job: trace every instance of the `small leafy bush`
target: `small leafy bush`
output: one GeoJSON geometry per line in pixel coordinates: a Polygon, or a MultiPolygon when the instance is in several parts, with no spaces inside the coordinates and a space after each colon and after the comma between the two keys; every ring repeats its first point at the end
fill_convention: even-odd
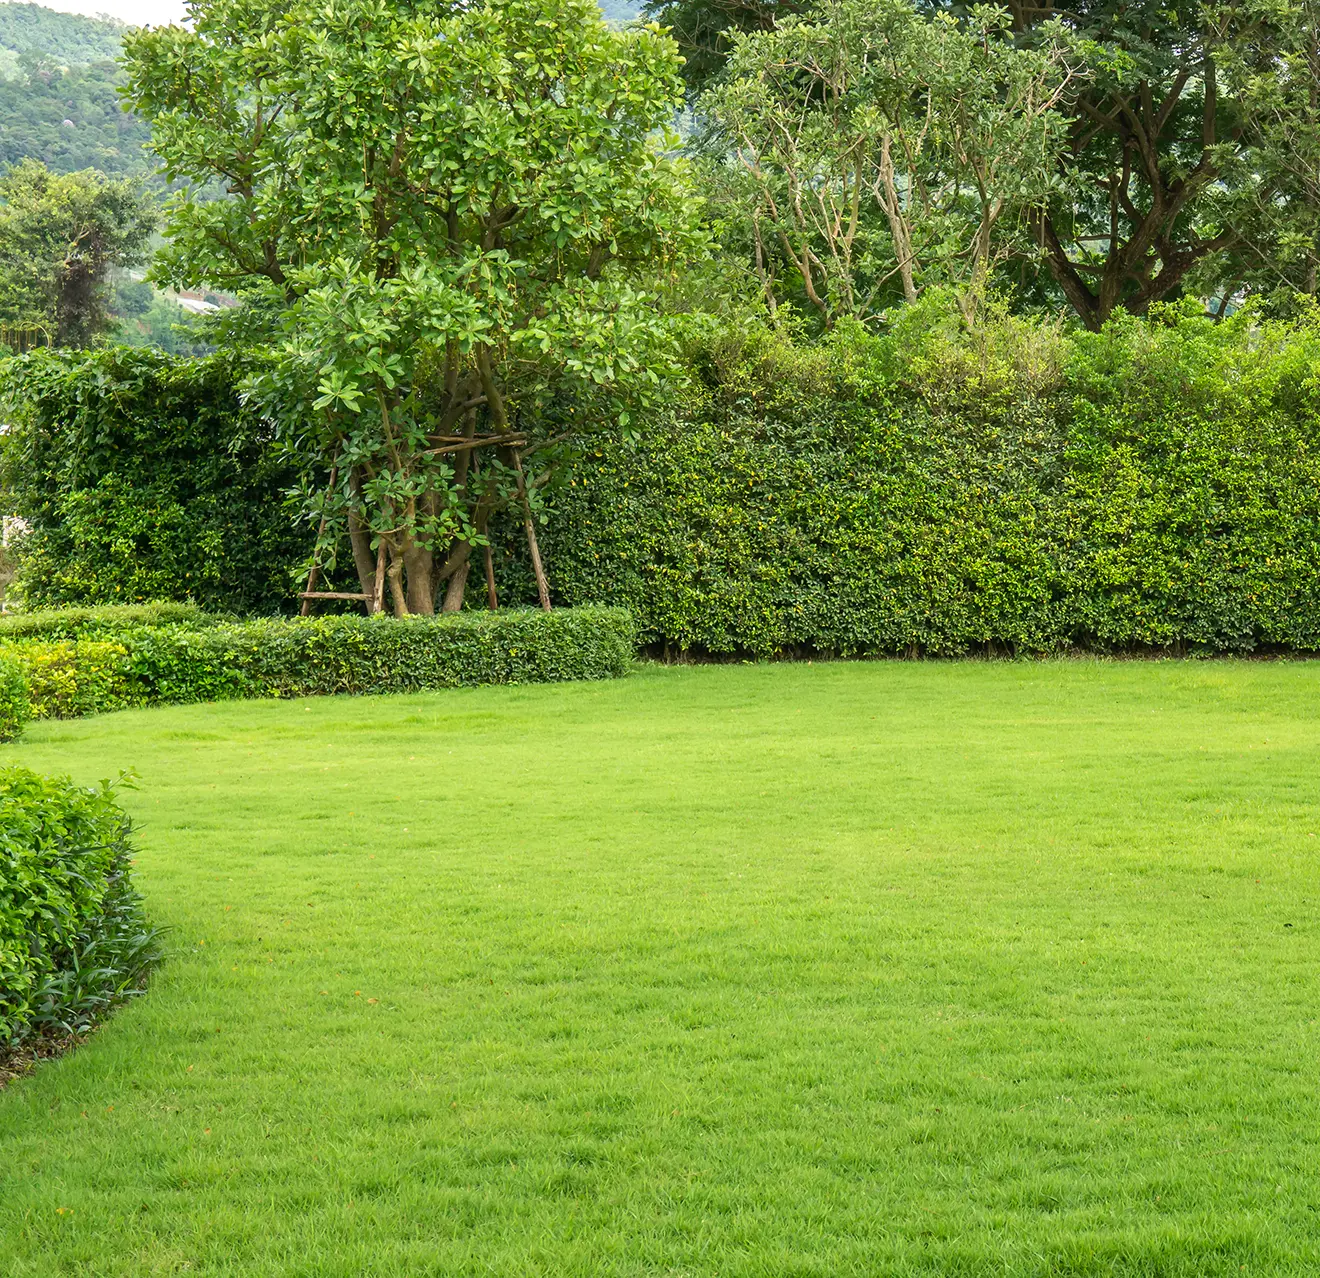
{"type": "Polygon", "coordinates": [[[13,741],[20,735],[24,725],[31,716],[29,683],[21,663],[0,654],[0,741],[13,741]]]}
{"type": "Polygon", "coordinates": [[[115,1003],[137,992],[150,965],[158,958],[158,933],[148,927],[130,877],[132,852],[130,821],[115,801],[112,783],[82,789],[65,778],[50,778],[17,766],[0,769],[0,1047],[14,1047],[36,1033],[83,1033],[115,1003]]]}
{"type": "Polygon", "coordinates": [[[113,638],[125,632],[168,625],[196,629],[217,623],[223,618],[205,612],[192,602],[154,601],[141,604],[54,608],[25,613],[10,614],[0,617],[0,641],[41,639],[48,640],[99,639],[113,638]]]}
{"type": "Polygon", "coordinates": [[[68,640],[53,642],[13,642],[0,645],[0,652],[7,663],[18,667],[28,688],[31,716],[38,719],[78,717],[127,707],[138,702],[141,697],[133,680],[128,648],[122,642],[91,640],[68,640]]]}

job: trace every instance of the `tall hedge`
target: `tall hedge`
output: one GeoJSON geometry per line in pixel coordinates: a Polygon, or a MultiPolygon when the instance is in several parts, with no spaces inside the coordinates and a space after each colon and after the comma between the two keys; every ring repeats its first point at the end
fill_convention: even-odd
{"type": "MultiPolygon", "coordinates": [[[[608,602],[630,608],[644,642],[712,652],[814,650],[845,654],[1168,647],[1320,649],[1320,328],[1255,325],[1248,316],[1218,325],[1186,311],[1168,310],[1150,322],[1120,316],[1100,334],[1069,334],[1047,323],[999,318],[970,337],[934,310],[917,308],[886,338],[846,332],[810,349],[765,337],[726,337],[692,352],[690,383],[636,448],[621,443],[587,455],[554,499],[543,541],[552,588],[562,603],[608,602]]],[[[500,570],[511,578],[519,571],[512,541],[500,570]]]]}
{"type": "Polygon", "coordinates": [[[294,525],[283,505],[283,493],[294,480],[279,460],[264,424],[243,408],[236,390],[242,369],[233,356],[185,359],[152,350],[118,347],[95,351],[38,351],[0,365],[0,397],[9,427],[0,446],[0,481],[5,491],[5,514],[20,516],[32,529],[22,545],[18,583],[28,606],[190,599],[216,610],[271,612],[291,608],[295,589],[290,573],[311,547],[309,531],[294,525]]]}

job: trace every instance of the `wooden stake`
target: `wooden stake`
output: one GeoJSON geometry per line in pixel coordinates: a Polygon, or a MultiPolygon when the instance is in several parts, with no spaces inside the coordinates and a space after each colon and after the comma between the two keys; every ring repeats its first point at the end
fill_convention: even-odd
{"type": "MultiPolygon", "coordinates": [[[[328,518],[328,511],[323,511],[313,552],[313,559],[301,604],[300,615],[305,617],[310,615],[312,597],[318,597],[315,587],[319,571],[319,557],[321,542],[325,532],[328,518]]],[[[339,451],[336,447],[335,459],[332,463],[326,494],[327,504],[334,489],[337,476],[337,460],[339,451]]]]}
{"type": "Polygon", "coordinates": [[[525,530],[534,572],[536,579],[541,606],[547,612],[551,611],[550,596],[537,541],[521,460],[520,452],[513,450],[518,492],[523,509],[525,530]]]}
{"type": "Polygon", "coordinates": [[[490,545],[486,544],[483,548],[484,554],[485,573],[488,592],[488,602],[490,610],[498,611],[498,599],[494,574],[492,553],[490,545]]]}
{"type": "Polygon", "coordinates": [[[385,567],[386,545],[383,536],[379,543],[374,580],[374,597],[370,605],[370,616],[383,611],[385,584],[385,567]]]}

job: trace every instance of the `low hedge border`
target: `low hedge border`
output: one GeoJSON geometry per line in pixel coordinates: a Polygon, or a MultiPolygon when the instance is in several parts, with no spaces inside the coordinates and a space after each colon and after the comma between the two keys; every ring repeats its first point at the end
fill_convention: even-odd
{"type": "Polygon", "coordinates": [[[194,603],[162,601],[141,604],[56,608],[0,616],[0,642],[12,640],[68,640],[113,638],[123,633],[141,629],[174,626],[196,629],[220,623],[226,619],[221,616],[205,612],[194,603]]]}
{"type": "Polygon", "coordinates": [[[631,615],[623,609],[585,607],[548,613],[532,610],[400,619],[337,616],[216,623],[203,628],[174,624],[121,631],[113,640],[0,641],[0,656],[20,667],[29,684],[33,718],[75,717],[134,706],[250,698],[409,692],[488,684],[517,684],[613,678],[627,674],[637,649],[631,615]]]}

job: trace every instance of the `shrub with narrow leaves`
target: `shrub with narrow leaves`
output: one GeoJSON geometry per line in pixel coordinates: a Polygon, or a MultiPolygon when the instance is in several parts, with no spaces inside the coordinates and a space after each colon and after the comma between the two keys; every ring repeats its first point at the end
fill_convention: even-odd
{"type": "Polygon", "coordinates": [[[42,776],[25,768],[13,766],[0,770],[0,1047],[17,1045],[35,1033],[83,1033],[113,1005],[139,990],[146,971],[158,956],[157,934],[147,925],[131,879],[131,824],[114,798],[114,786],[107,782],[91,788],[77,787],[69,779],[42,776]]]}

